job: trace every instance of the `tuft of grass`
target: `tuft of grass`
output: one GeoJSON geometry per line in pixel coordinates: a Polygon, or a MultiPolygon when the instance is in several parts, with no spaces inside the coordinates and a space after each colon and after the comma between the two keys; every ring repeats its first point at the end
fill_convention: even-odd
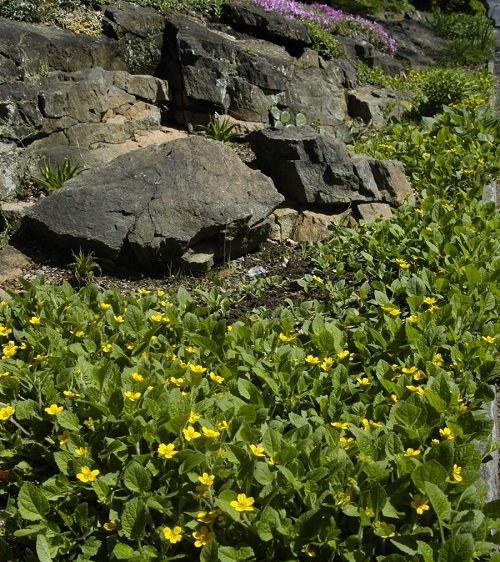
{"type": "Polygon", "coordinates": [[[53,167],[49,160],[40,166],[39,170],[43,178],[31,177],[32,181],[49,192],[59,189],[65,182],[81,173],[82,169],[81,165],[79,164],[72,165],[69,159],[66,158],[62,163],[57,164],[57,166],[53,167]]]}

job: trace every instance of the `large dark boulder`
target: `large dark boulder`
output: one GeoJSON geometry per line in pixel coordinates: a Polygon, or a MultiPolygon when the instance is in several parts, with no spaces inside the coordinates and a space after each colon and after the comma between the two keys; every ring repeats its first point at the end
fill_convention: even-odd
{"type": "Polygon", "coordinates": [[[412,198],[412,190],[406,178],[401,163],[393,161],[382,161],[350,153],[342,142],[327,133],[319,133],[311,127],[285,127],[258,131],[250,134],[250,143],[256,155],[259,168],[271,177],[279,191],[295,201],[325,205],[354,204],[368,202],[380,202],[400,205],[406,198],[412,198]]]}
{"type": "Polygon", "coordinates": [[[248,3],[247,4],[239,3],[224,3],[222,6],[221,21],[229,25],[234,29],[246,32],[257,37],[282,45],[287,48],[292,49],[309,46],[312,44],[308,26],[304,23],[284,16],[276,12],[270,12],[266,11],[254,4],[248,3]]]}
{"type": "Polygon", "coordinates": [[[117,40],[118,47],[126,63],[128,71],[135,74],[149,74],[156,75],[161,61],[165,23],[165,18],[157,11],[151,7],[147,7],[136,5],[126,2],[119,2],[107,6],[104,11],[103,26],[103,33],[112,39],[117,40]]]}
{"type": "Polygon", "coordinates": [[[274,106],[287,107],[294,113],[305,112],[308,122],[319,121],[323,127],[332,128],[340,124],[346,116],[346,103],[340,73],[336,65],[305,65],[303,59],[292,56],[284,47],[259,38],[243,37],[229,28],[224,31],[208,28],[195,19],[174,15],[167,19],[164,67],[158,71],[168,76],[175,106],[177,121],[197,123],[205,121],[207,113],[228,113],[237,119],[270,125],[270,109],[274,106]]]}
{"type": "Polygon", "coordinates": [[[65,247],[90,249],[114,262],[138,266],[146,270],[164,271],[173,264],[192,269],[206,269],[216,260],[237,256],[254,248],[267,237],[269,226],[267,217],[283,199],[268,178],[244,165],[231,148],[221,143],[198,137],[190,137],[159,145],[155,145],[116,159],[106,165],[84,173],[68,181],[63,188],[40,201],[28,215],[27,222],[29,228],[44,235],[48,240],[65,247]]]}
{"type": "Polygon", "coordinates": [[[96,66],[111,70],[128,70],[120,51],[118,43],[106,37],[98,38],[92,36],[76,33],[51,26],[21,22],[0,18],[0,82],[11,82],[39,76],[43,67],[49,70],[60,70],[70,72],[86,69],[96,66]]]}

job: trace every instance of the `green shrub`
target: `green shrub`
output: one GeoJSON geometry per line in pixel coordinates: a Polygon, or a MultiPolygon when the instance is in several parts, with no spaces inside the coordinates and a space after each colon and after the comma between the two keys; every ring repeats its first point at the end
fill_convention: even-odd
{"type": "Polygon", "coordinates": [[[309,32],[312,40],[312,47],[327,60],[333,60],[339,57],[343,54],[343,49],[339,41],[333,37],[331,33],[322,28],[312,21],[308,21],[309,32]]]}
{"type": "Polygon", "coordinates": [[[377,14],[383,12],[395,12],[400,13],[411,9],[411,4],[406,0],[336,0],[332,0],[327,3],[336,9],[342,9],[349,13],[365,15],[366,14],[377,14]]]}
{"type": "Polygon", "coordinates": [[[472,16],[457,13],[451,14],[435,11],[432,20],[432,25],[439,35],[446,39],[443,55],[443,63],[451,65],[473,65],[485,62],[491,56],[494,44],[494,29],[488,17],[483,14],[472,16]]]}

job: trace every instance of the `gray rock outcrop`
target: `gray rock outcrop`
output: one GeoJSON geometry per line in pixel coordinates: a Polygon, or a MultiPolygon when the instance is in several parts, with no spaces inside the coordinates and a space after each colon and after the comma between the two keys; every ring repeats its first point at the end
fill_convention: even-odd
{"type": "Polygon", "coordinates": [[[271,181],[259,172],[251,170],[243,164],[230,148],[223,144],[198,137],[190,137],[159,145],[155,145],[116,159],[107,165],[84,173],[68,181],[63,188],[40,201],[28,214],[27,224],[30,229],[42,234],[50,241],[65,247],[90,249],[114,262],[136,266],[149,270],[164,271],[173,264],[192,269],[207,269],[216,260],[239,255],[254,248],[267,237],[269,226],[267,218],[284,199],[276,190],[271,181]]]}
{"type": "Polygon", "coordinates": [[[272,178],[278,190],[293,200],[303,203],[330,205],[378,202],[399,205],[406,199],[411,199],[413,194],[401,164],[395,161],[383,161],[349,153],[343,142],[326,133],[319,133],[310,127],[287,127],[276,129],[267,129],[255,132],[250,135],[250,143],[256,155],[259,168],[272,178]]]}

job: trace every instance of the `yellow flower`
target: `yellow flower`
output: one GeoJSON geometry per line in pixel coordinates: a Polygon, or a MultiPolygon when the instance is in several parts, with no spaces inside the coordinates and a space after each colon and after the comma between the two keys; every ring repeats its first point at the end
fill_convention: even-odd
{"type": "Polygon", "coordinates": [[[75,455],[79,457],[83,457],[87,455],[88,451],[88,448],[86,447],[80,447],[74,450],[75,455]]]}
{"type": "Polygon", "coordinates": [[[191,346],[187,346],[185,349],[186,352],[192,354],[196,352],[197,351],[196,348],[195,348],[191,346]]]}
{"type": "Polygon", "coordinates": [[[217,375],[212,371],[209,374],[209,378],[213,381],[221,385],[224,380],[224,377],[217,375]]]}
{"type": "Polygon", "coordinates": [[[62,446],[64,445],[68,442],[70,438],[70,434],[68,431],[64,431],[63,434],[57,435],[58,441],[59,441],[59,445],[62,446]]]}
{"type": "Polygon", "coordinates": [[[401,314],[401,310],[397,307],[394,305],[390,304],[382,307],[383,310],[387,312],[391,315],[393,316],[397,316],[401,314]]]}
{"type": "Polygon", "coordinates": [[[444,428],[439,430],[440,435],[444,438],[442,439],[450,440],[454,439],[454,435],[451,429],[447,427],[444,428]]]}
{"type": "Polygon", "coordinates": [[[78,330],[74,332],[74,336],[78,338],[80,338],[84,336],[85,334],[86,333],[82,330],[78,330]]]}
{"type": "Polygon", "coordinates": [[[166,320],[166,317],[164,313],[159,312],[159,313],[153,315],[149,318],[154,322],[158,322],[158,323],[162,322],[166,320]]]}
{"type": "Polygon", "coordinates": [[[424,303],[429,305],[430,306],[435,305],[437,301],[437,299],[433,297],[425,297],[423,300],[424,303]]]}
{"type": "Polygon", "coordinates": [[[195,430],[195,428],[191,425],[186,428],[182,430],[183,433],[186,440],[189,441],[201,437],[201,433],[195,430]]]}
{"type": "Polygon", "coordinates": [[[424,395],[425,393],[425,389],[421,387],[413,385],[406,385],[406,388],[412,392],[415,392],[419,395],[424,395]]]}
{"type": "Polygon", "coordinates": [[[374,428],[378,428],[382,427],[382,424],[366,418],[365,418],[361,420],[361,421],[364,430],[368,430],[370,427],[374,428]]]}
{"type": "Polygon", "coordinates": [[[409,316],[408,319],[411,323],[416,323],[418,320],[418,315],[414,314],[413,314],[409,316]]]}
{"type": "Polygon", "coordinates": [[[201,365],[190,363],[188,363],[188,366],[191,372],[197,374],[202,374],[208,369],[201,365]]]}
{"type": "Polygon", "coordinates": [[[114,315],[113,317],[114,321],[120,324],[125,322],[125,321],[122,315],[114,315]]]}
{"type": "Polygon", "coordinates": [[[220,513],[219,510],[215,509],[213,510],[208,511],[210,512],[201,511],[197,513],[197,521],[208,524],[211,524],[218,517],[220,513]]]}
{"type": "Polygon", "coordinates": [[[129,390],[124,392],[124,396],[129,400],[133,402],[137,400],[142,396],[141,392],[134,392],[129,390]]]}
{"type": "Polygon", "coordinates": [[[461,467],[454,463],[452,473],[453,479],[457,482],[461,482],[463,479],[462,474],[461,476],[462,467],[461,467]]]}
{"type": "Polygon", "coordinates": [[[9,405],[6,406],[1,408],[0,409],[0,421],[6,421],[11,417],[13,416],[15,412],[15,408],[9,405]]]}
{"type": "Polygon", "coordinates": [[[482,338],[486,343],[490,344],[494,344],[496,339],[495,337],[489,336],[482,336],[482,338]]]}
{"type": "Polygon", "coordinates": [[[250,444],[249,447],[253,455],[257,457],[264,457],[265,455],[265,451],[263,447],[258,445],[252,444],[250,444]]]}
{"type": "Polygon", "coordinates": [[[152,292],[151,291],[146,289],[141,289],[143,288],[139,289],[138,288],[138,293],[143,296],[148,295],[152,292]]]}
{"type": "Polygon", "coordinates": [[[179,451],[175,450],[175,446],[172,442],[168,444],[160,443],[158,447],[158,453],[163,456],[167,459],[171,459],[172,457],[178,453],[178,452],[179,451]]]}
{"type": "Polygon", "coordinates": [[[419,381],[425,379],[426,377],[425,373],[421,370],[419,369],[413,374],[413,378],[417,381],[419,381]]]}
{"type": "Polygon", "coordinates": [[[439,445],[440,441],[439,440],[434,438],[434,439],[431,440],[431,446],[435,446],[439,445]]]}
{"type": "Polygon", "coordinates": [[[29,321],[33,326],[39,326],[41,322],[40,318],[36,316],[32,316],[29,321]]]}
{"type": "Polygon", "coordinates": [[[349,424],[347,423],[349,422],[342,422],[339,421],[335,422],[330,422],[331,425],[335,428],[343,430],[347,429],[349,424]]]}
{"type": "Polygon", "coordinates": [[[394,404],[398,402],[398,398],[396,394],[394,393],[390,395],[390,401],[393,405],[394,404]]]}
{"type": "Polygon", "coordinates": [[[165,295],[165,291],[160,289],[157,289],[156,294],[159,297],[163,297],[165,295]]]}
{"type": "Polygon", "coordinates": [[[412,374],[416,372],[418,370],[416,366],[414,366],[407,368],[408,367],[403,367],[402,370],[403,373],[408,374],[412,374]]]}
{"type": "Polygon", "coordinates": [[[321,368],[322,370],[327,372],[328,371],[332,368],[334,362],[332,357],[326,357],[321,364],[321,368]]]}
{"type": "Polygon", "coordinates": [[[172,544],[174,544],[182,540],[182,529],[180,526],[176,526],[172,528],[168,527],[164,527],[162,530],[164,538],[170,542],[172,544]]]}
{"type": "Polygon", "coordinates": [[[58,413],[62,412],[64,409],[64,407],[63,406],[59,406],[56,404],[52,404],[48,407],[44,408],[44,411],[50,415],[55,415],[58,413]]]}
{"type": "Polygon", "coordinates": [[[191,411],[189,416],[188,421],[190,424],[193,424],[201,418],[201,415],[198,414],[192,411],[191,411]]]}
{"type": "Polygon", "coordinates": [[[172,376],[167,380],[173,384],[179,387],[183,385],[184,383],[184,379],[181,377],[177,378],[172,376]]]}
{"type": "Polygon", "coordinates": [[[223,420],[219,422],[216,422],[216,426],[218,430],[223,431],[228,430],[229,428],[229,423],[225,420],[223,420]]]}
{"type": "Polygon", "coordinates": [[[433,356],[432,363],[436,365],[437,366],[442,366],[443,364],[443,357],[441,353],[438,353],[433,356]]]}
{"type": "Polygon", "coordinates": [[[112,351],[112,344],[108,343],[109,344],[103,344],[102,347],[102,351],[106,353],[108,353],[112,351]]]}
{"type": "Polygon", "coordinates": [[[9,358],[14,356],[19,348],[20,347],[15,344],[15,342],[10,340],[8,343],[3,345],[3,352],[2,359],[4,359],[9,358]]]}
{"type": "Polygon", "coordinates": [[[79,472],[76,476],[81,482],[86,483],[93,482],[100,473],[101,472],[97,469],[91,470],[89,466],[85,466],[81,468],[81,472],[79,472]]]}
{"type": "Polygon", "coordinates": [[[220,436],[220,432],[215,430],[210,429],[206,427],[202,426],[202,432],[205,437],[210,438],[215,438],[220,436]]]}
{"type": "Polygon", "coordinates": [[[237,499],[230,502],[230,506],[234,508],[236,511],[240,512],[253,511],[254,509],[253,505],[256,500],[252,497],[248,497],[243,493],[237,495],[237,499]]]}
{"type": "Polygon", "coordinates": [[[279,338],[281,342],[286,343],[294,341],[296,339],[296,335],[288,335],[288,336],[281,332],[278,337],[279,338]]]}
{"type": "Polygon", "coordinates": [[[64,395],[70,398],[78,397],[82,396],[80,394],[70,390],[66,390],[62,392],[64,395]]]}
{"type": "Polygon", "coordinates": [[[412,448],[407,448],[405,452],[404,451],[404,456],[409,457],[413,457],[418,456],[422,453],[421,452],[419,449],[415,450],[412,448]]]}
{"type": "Polygon", "coordinates": [[[358,377],[357,380],[358,383],[363,386],[367,386],[371,384],[369,379],[366,377],[358,377]]]}
{"type": "Polygon", "coordinates": [[[349,356],[349,352],[348,350],[344,350],[342,351],[337,353],[337,357],[341,360],[349,356]]]}
{"type": "Polygon", "coordinates": [[[411,507],[415,509],[417,514],[421,515],[426,511],[430,509],[428,502],[429,500],[425,497],[421,496],[418,494],[416,494],[413,499],[411,503],[411,507]]]}
{"type": "Polygon", "coordinates": [[[106,531],[111,532],[112,532],[117,529],[117,524],[116,520],[111,520],[105,523],[104,523],[103,527],[106,531]]]}
{"type": "Polygon", "coordinates": [[[9,328],[1,324],[0,325],[0,336],[8,336],[11,332],[12,334],[12,329],[9,328]]]}
{"type": "Polygon", "coordinates": [[[101,303],[100,306],[101,309],[104,310],[108,310],[111,306],[110,304],[106,303],[101,303]]]}
{"type": "Polygon", "coordinates": [[[209,473],[205,472],[200,476],[198,476],[198,481],[202,484],[208,486],[212,486],[214,482],[215,478],[215,475],[207,474],[209,473]]]}
{"type": "Polygon", "coordinates": [[[134,372],[131,374],[131,378],[136,382],[140,382],[143,381],[144,377],[140,374],[138,372],[134,372]]]}
{"type": "Polygon", "coordinates": [[[313,365],[318,364],[320,361],[319,357],[314,356],[310,354],[306,356],[305,361],[307,363],[313,365]]]}
{"type": "Polygon", "coordinates": [[[346,450],[350,449],[356,445],[356,443],[355,439],[351,437],[347,438],[343,437],[340,437],[339,442],[340,446],[346,450]]]}
{"type": "Polygon", "coordinates": [[[196,539],[194,545],[199,548],[203,547],[207,542],[215,537],[215,533],[209,530],[207,526],[202,526],[200,530],[192,532],[192,536],[196,539]]]}
{"type": "Polygon", "coordinates": [[[397,258],[399,259],[396,259],[396,262],[400,267],[401,268],[405,270],[410,268],[410,265],[406,260],[397,258]]]}

